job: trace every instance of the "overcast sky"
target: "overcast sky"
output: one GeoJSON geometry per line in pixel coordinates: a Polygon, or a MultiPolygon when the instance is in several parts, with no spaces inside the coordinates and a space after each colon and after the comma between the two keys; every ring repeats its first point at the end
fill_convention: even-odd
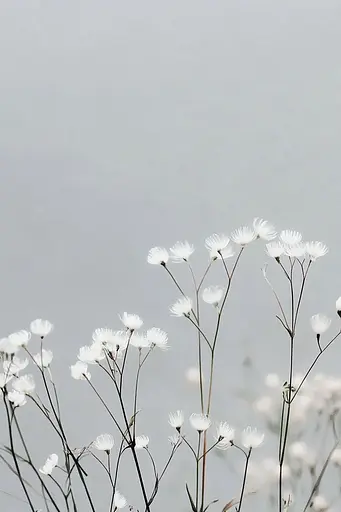
{"type": "MultiPolygon", "coordinates": [[[[56,374],[62,386],[64,410],[74,444],[83,445],[112,426],[93,399],[91,403],[99,415],[92,414],[83,384],[70,380],[68,366],[75,361],[79,346],[90,342],[92,330],[101,326],[120,327],[118,314],[126,310],[141,314],[147,327],[156,325],[169,332],[171,352],[156,355],[145,375],[142,423],[162,461],[168,436],[167,411],[181,407],[189,413],[199,406],[184,378],[185,369],[195,364],[195,334],[180,320],[169,317],[168,305],[179,296],[161,269],[146,265],[147,250],[154,245],[170,246],[177,240],[187,239],[196,245],[195,268],[203,269],[207,260],[203,239],[213,232],[228,232],[258,216],[272,220],[278,228],[301,229],[306,239],[324,240],[330,247],[330,254],[315,267],[302,313],[302,343],[298,349],[298,370],[303,370],[310,362],[309,340],[305,339],[309,316],[320,311],[333,314],[335,300],[341,293],[340,258],[341,68],[339,64],[341,3],[337,0],[289,0],[285,2],[258,0],[158,0],[131,1],[101,0],[3,0],[0,4],[0,200],[1,336],[26,327],[33,318],[46,317],[56,325],[48,346],[55,352],[56,374]]],[[[285,371],[286,347],[273,317],[276,310],[259,270],[266,258],[260,245],[251,248],[236,283],[217,368],[215,417],[236,423],[237,428],[252,420],[251,412],[231,407],[230,397],[245,351],[251,352],[262,372],[285,371]]],[[[164,511],[187,510],[183,481],[192,479],[192,463],[182,456],[183,478],[179,483],[176,462],[157,506],[164,511]]],[[[55,447],[52,434],[40,435],[36,449],[38,465],[55,447]]],[[[211,484],[211,498],[229,499],[236,488],[219,479],[211,484]]],[[[321,371],[339,372],[340,347],[334,347],[321,364],[321,371]]],[[[28,510],[19,502],[0,494],[1,509],[9,512],[28,510]]],[[[0,465],[1,486],[20,496],[19,487],[0,465]]],[[[26,411],[20,411],[32,444],[37,435],[26,411]]],[[[219,476],[224,467],[219,461],[210,469],[219,476]]],[[[129,498],[130,486],[123,478],[120,487],[129,498]]],[[[215,273],[210,284],[218,284],[223,274],[215,273]]],[[[98,489],[107,488],[98,476],[98,489]]],[[[175,269],[186,280],[185,269],[175,269]]],[[[5,431],[0,440],[7,443],[5,431]]]]}

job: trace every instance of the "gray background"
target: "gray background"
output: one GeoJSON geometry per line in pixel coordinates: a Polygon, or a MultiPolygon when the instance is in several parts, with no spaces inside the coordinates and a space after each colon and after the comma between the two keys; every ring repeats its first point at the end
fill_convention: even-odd
{"type": "MultiPolygon", "coordinates": [[[[169,332],[172,351],[155,354],[142,383],[143,408],[141,429],[150,435],[158,460],[166,456],[167,412],[180,406],[188,413],[198,408],[198,402],[183,373],[195,363],[195,337],[185,321],[169,317],[168,306],[178,295],[161,269],[148,266],[145,257],[151,245],[172,245],[176,240],[187,239],[196,244],[195,267],[202,270],[208,258],[202,243],[211,232],[228,232],[260,215],[271,220],[280,228],[301,229],[307,239],[323,239],[331,248],[330,254],[315,266],[302,316],[302,329],[297,361],[299,371],[305,369],[314,351],[307,326],[309,315],[321,311],[333,314],[335,299],[341,294],[340,271],[340,145],[341,69],[339,64],[341,3],[337,0],[265,1],[239,0],[215,1],[64,1],[3,0],[0,5],[0,133],[1,302],[2,336],[26,326],[37,316],[52,320],[56,329],[47,344],[55,353],[55,373],[60,382],[64,410],[73,444],[81,446],[112,426],[83,383],[70,381],[68,366],[75,361],[79,346],[90,342],[92,330],[100,326],[120,327],[117,314],[125,310],[140,313],[147,326],[158,325],[169,332]]],[[[240,427],[258,419],[232,397],[244,353],[250,353],[263,373],[286,368],[284,337],[273,319],[275,308],[259,270],[266,259],[259,244],[247,253],[230,306],[217,365],[215,419],[225,419],[240,427]]],[[[183,481],[192,479],[192,461],[184,454],[175,462],[156,507],[165,510],[186,509],[183,481]]],[[[32,423],[27,410],[19,412],[40,464],[47,454],[58,449],[52,434],[32,423]]],[[[226,460],[212,461],[210,495],[226,500],[234,495],[237,483],[226,476],[226,460]]],[[[320,365],[324,371],[338,372],[341,349],[335,346],[320,365]]],[[[16,482],[0,465],[1,487],[20,495],[16,482]]],[[[0,494],[1,511],[27,510],[20,502],[0,494]]],[[[133,502],[138,496],[132,486],[128,467],[119,487],[133,502]]],[[[106,488],[106,481],[98,473],[95,494],[106,488]]],[[[217,269],[209,282],[217,285],[224,276],[217,269]]],[[[188,279],[183,266],[175,268],[182,280],[188,279]]],[[[94,371],[99,384],[106,388],[102,377],[94,371]]]]}

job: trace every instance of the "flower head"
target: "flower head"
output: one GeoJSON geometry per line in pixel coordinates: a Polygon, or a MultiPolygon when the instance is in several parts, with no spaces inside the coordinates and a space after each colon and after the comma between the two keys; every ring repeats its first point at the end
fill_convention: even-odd
{"type": "Polygon", "coordinates": [[[182,439],[178,432],[175,435],[167,437],[171,445],[174,447],[178,445],[182,442],[182,439]]]}
{"type": "Polygon", "coordinates": [[[135,438],[135,448],[138,449],[142,449],[147,447],[149,443],[149,437],[145,435],[140,435],[135,438]]]}
{"type": "Polygon", "coordinates": [[[187,369],[186,373],[186,377],[189,382],[197,384],[200,382],[200,372],[199,368],[195,367],[191,367],[187,369]]]}
{"type": "Polygon", "coordinates": [[[32,321],[30,325],[30,329],[32,333],[37,335],[41,337],[42,339],[50,333],[53,329],[53,324],[47,320],[39,319],[35,319],[37,320],[32,321]]]}
{"type": "Polygon", "coordinates": [[[190,416],[189,420],[192,427],[200,433],[204,432],[205,431],[211,426],[211,422],[210,418],[206,415],[204,414],[200,414],[194,413],[190,416]]]}
{"type": "Polygon", "coordinates": [[[168,337],[167,333],[158,328],[154,327],[147,331],[146,336],[148,341],[151,346],[155,346],[161,349],[162,350],[166,350],[169,348],[168,343],[168,337]]]}
{"type": "Polygon", "coordinates": [[[41,368],[45,368],[49,367],[52,361],[53,357],[53,351],[49,350],[42,349],[41,354],[40,352],[33,356],[35,363],[41,368]]]}
{"type": "Polygon", "coordinates": [[[252,228],[245,226],[239,228],[232,232],[231,237],[234,243],[241,246],[245,246],[255,240],[257,236],[255,232],[252,228]]]}
{"type": "Polygon", "coordinates": [[[317,495],[313,497],[312,504],[311,503],[312,509],[316,512],[327,512],[330,506],[326,499],[321,495],[317,495]]]}
{"type": "Polygon", "coordinates": [[[75,364],[70,366],[71,374],[72,377],[76,380],[89,380],[91,379],[91,375],[88,371],[88,365],[85,363],[81,361],[77,361],[75,364]]]}
{"type": "Polygon", "coordinates": [[[149,264],[157,265],[161,265],[165,266],[169,259],[169,255],[167,250],[165,248],[161,247],[154,247],[149,250],[147,260],[149,264]]]}
{"type": "Polygon", "coordinates": [[[285,245],[295,245],[299,244],[302,240],[302,235],[300,232],[292,230],[282,230],[279,236],[281,242],[285,245]]]}
{"type": "Polygon", "coordinates": [[[126,312],[125,311],[121,317],[120,315],[120,318],[125,327],[131,331],[133,331],[139,329],[143,324],[143,320],[136,314],[130,314],[126,312]]]}
{"type": "Polygon", "coordinates": [[[106,336],[106,340],[102,342],[103,346],[108,350],[116,353],[124,351],[127,347],[129,341],[130,335],[128,331],[119,330],[121,331],[112,331],[111,334],[106,336]]]}
{"type": "Polygon", "coordinates": [[[17,345],[13,345],[13,343],[7,338],[3,338],[1,339],[0,340],[0,353],[4,354],[7,356],[11,356],[15,354],[19,351],[19,347],[17,345]]]}
{"type": "Polygon", "coordinates": [[[55,467],[57,466],[58,462],[58,455],[56,454],[51,454],[47,459],[44,465],[40,468],[39,467],[39,472],[46,475],[51,475],[52,472],[55,467]]]}
{"type": "Polygon", "coordinates": [[[21,330],[21,331],[16,332],[9,335],[8,338],[9,342],[13,344],[15,346],[20,347],[24,346],[26,347],[31,337],[31,333],[25,330],[21,330]]]}
{"type": "Polygon", "coordinates": [[[78,359],[84,363],[91,364],[97,364],[97,363],[105,358],[105,354],[103,349],[101,345],[97,343],[96,343],[91,344],[93,345],[80,347],[78,355],[78,359]]]}
{"type": "Polygon", "coordinates": [[[260,218],[255,218],[253,222],[253,228],[257,238],[260,238],[267,241],[274,239],[277,235],[277,233],[273,225],[267,221],[260,218]]]}
{"type": "Polygon", "coordinates": [[[133,332],[130,339],[130,345],[131,345],[139,349],[145,348],[149,348],[151,344],[146,335],[147,334],[133,332]]]}
{"type": "Polygon", "coordinates": [[[100,343],[104,344],[110,341],[112,338],[114,334],[113,330],[109,328],[98,328],[93,332],[92,337],[94,343],[100,343]]]}
{"type": "Polygon", "coordinates": [[[184,416],[183,411],[179,410],[178,410],[174,413],[170,413],[169,416],[169,424],[179,432],[184,422],[184,416]]]}
{"type": "Polygon", "coordinates": [[[11,390],[13,391],[8,392],[8,398],[11,403],[12,401],[13,406],[15,407],[19,407],[25,405],[27,402],[26,395],[15,390],[11,390]]]}
{"type": "Polygon", "coordinates": [[[102,434],[98,436],[92,444],[97,450],[102,451],[110,452],[114,445],[114,439],[112,435],[108,434],[102,434]]]}
{"type": "Polygon", "coordinates": [[[319,258],[327,254],[329,250],[327,246],[324,243],[316,241],[311,241],[313,242],[307,242],[306,245],[306,252],[312,262],[316,261],[319,258]]]}
{"type": "Polygon", "coordinates": [[[203,300],[207,303],[212,305],[216,307],[218,306],[219,302],[222,298],[224,293],[224,289],[222,287],[218,286],[211,286],[204,289],[202,295],[203,300]]]}
{"type": "Polygon", "coordinates": [[[312,316],[310,320],[313,331],[318,335],[320,335],[327,331],[330,326],[331,322],[331,318],[330,320],[326,315],[321,314],[317,314],[312,316]]]}
{"type": "Polygon", "coordinates": [[[19,392],[27,395],[31,395],[35,389],[35,383],[32,375],[28,374],[20,377],[13,381],[12,385],[13,389],[19,392]]]}
{"type": "Polygon", "coordinates": [[[286,256],[294,258],[300,258],[306,255],[306,246],[304,243],[300,242],[301,243],[284,245],[284,252],[286,256]]]}
{"type": "Polygon", "coordinates": [[[230,447],[231,447],[231,440],[232,442],[235,436],[235,430],[226,422],[220,422],[217,427],[216,439],[217,443],[217,448],[224,450],[225,450],[230,447]]]}
{"type": "Polygon", "coordinates": [[[255,428],[252,428],[249,426],[243,430],[242,435],[242,443],[244,447],[248,449],[252,448],[256,448],[258,447],[263,443],[264,439],[264,434],[260,432],[255,428]]]}
{"type": "Polygon", "coordinates": [[[181,317],[182,316],[189,316],[192,310],[192,299],[188,297],[180,297],[170,308],[170,310],[173,316],[181,317]]]}
{"type": "Polygon", "coordinates": [[[20,360],[18,357],[14,356],[11,360],[7,361],[7,360],[3,362],[3,368],[5,373],[9,375],[15,375],[19,373],[19,372],[27,367],[29,363],[28,359],[20,360]]]}
{"type": "Polygon", "coordinates": [[[222,251],[228,247],[230,241],[229,237],[223,234],[214,234],[206,238],[205,243],[206,248],[208,249],[210,254],[210,258],[214,260],[218,258],[222,253],[222,251]]]}
{"type": "Polygon", "coordinates": [[[188,241],[180,242],[178,241],[171,249],[170,247],[170,251],[172,254],[172,260],[175,262],[187,262],[189,258],[194,251],[194,246],[189,243],[188,241]]]}
{"type": "Polygon", "coordinates": [[[116,491],[114,495],[114,508],[121,509],[127,506],[127,501],[125,497],[117,491],[116,491]]]}
{"type": "Polygon", "coordinates": [[[279,241],[273,241],[266,244],[266,252],[268,256],[274,258],[278,258],[284,254],[284,248],[281,242],[279,241]]]}

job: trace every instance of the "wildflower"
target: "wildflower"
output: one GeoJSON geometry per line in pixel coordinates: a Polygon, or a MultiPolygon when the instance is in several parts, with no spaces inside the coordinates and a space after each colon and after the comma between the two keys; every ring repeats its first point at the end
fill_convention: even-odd
{"type": "Polygon", "coordinates": [[[8,356],[11,356],[15,354],[19,351],[19,346],[15,345],[7,338],[3,338],[1,339],[0,340],[0,353],[4,354],[8,356]]]}
{"type": "Polygon", "coordinates": [[[139,329],[143,324],[143,320],[136,314],[130,314],[126,312],[124,312],[122,316],[120,318],[125,327],[131,331],[133,331],[139,329]]]}
{"type": "Polygon", "coordinates": [[[97,450],[102,451],[110,452],[114,445],[114,439],[112,435],[108,434],[102,434],[98,436],[92,444],[97,450]]]}
{"type": "Polygon", "coordinates": [[[327,254],[329,250],[327,246],[324,243],[316,241],[312,241],[314,242],[307,242],[306,245],[306,252],[310,258],[312,262],[316,261],[317,259],[327,254]]]}
{"type": "Polygon", "coordinates": [[[194,246],[192,245],[187,241],[183,242],[177,242],[171,249],[170,247],[170,251],[172,254],[172,260],[176,262],[187,262],[189,258],[194,251],[194,246]]]}
{"type": "Polygon", "coordinates": [[[242,443],[244,447],[248,449],[260,447],[259,446],[263,443],[264,439],[264,434],[260,432],[255,428],[251,428],[250,426],[246,428],[245,428],[242,433],[242,443]]]}
{"type": "Polygon", "coordinates": [[[13,377],[14,376],[7,373],[0,373],[0,388],[3,389],[13,377]]]}
{"type": "Polygon", "coordinates": [[[327,511],[329,508],[329,504],[325,498],[321,495],[316,495],[313,499],[311,504],[312,508],[315,512],[327,512],[327,511]]]}
{"type": "Polygon", "coordinates": [[[273,225],[271,224],[267,221],[260,218],[255,218],[253,222],[253,228],[257,238],[259,238],[268,241],[274,239],[277,235],[277,233],[273,225]]]}
{"type": "Polygon", "coordinates": [[[235,436],[235,430],[226,422],[220,422],[217,427],[217,434],[215,438],[217,442],[217,448],[224,450],[225,450],[230,447],[235,436]]]}
{"type": "Polygon", "coordinates": [[[223,288],[219,286],[211,286],[209,287],[208,287],[203,290],[202,297],[204,301],[205,302],[214,306],[217,307],[219,302],[223,296],[224,292],[223,288]]]}
{"type": "Polygon", "coordinates": [[[71,374],[72,377],[76,380],[90,380],[91,378],[91,374],[87,371],[89,366],[85,363],[81,361],[77,361],[75,364],[70,366],[71,374]]]}
{"type": "Polygon", "coordinates": [[[117,491],[116,491],[114,495],[114,508],[117,509],[121,509],[127,506],[127,501],[125,497],[117,491]]]}
{"type": "Polygon", "coordinates": [[[300,232],[292,230],[282,230],[279,236],[281,242],[285,245],[295,245],[299,244],[302,240],[302,235],[300,232]]]}
{"type": "Polygon", "coordinates": [[[284,254],[284,248],[281,242],[277,241],[272,241],[274,242],[267,243],[266,246],[266,253],[267,253],[269,257],[276,258],[274,259],[279,258],[284,254]]]}
{"type": "Polygon", "coordinates": [[[294,258],[300,258],[306,255],[306,245],[303,243],[298,243],[294,245],[284,245],[284,252],[286,256],[294,258]]]}
{"type": "Polygon", "coordinates": [[[49,350],[42,349],[41,353],[38,353],[34,356],[33,357],[36,364],[41,368],[47,368],[51,364],[53,357],[53,352],[49,350]]]}
{"type": "Polygon", "coordinates": [[[229,237],[223,234],[214,234],[209,237],[206,238],[205,243],[206,248],[209,250],[210,257],[212,260],[216,260],[229,245],[230,241],[229,237]]]}
{"type": "Polygon", "coordinates": [[[139,349],[145,348],[149,348],[151,344],[150,342],[145,334],[135,333],[134,331],[131,336],[130,340],[130,344],[135,347],[139,349]]]}
{"type": "Polygon", "coordinates": [[[96,343],[100,344],[100,343],[104,344],[112,339],[112,338],[114,334],[113,330],[108,328],[96,328],[92,335],[92,339],[94,343],[96,343]]]}
{"type": "Polygon", "coordinates": [[[182,438],[181,437],[178,433],[172,436],[169,436],[168,439],[171,445],[174,447],[182,442],[182,438]]]}
{"type": "Polygon", "coordinates": [[[180,410],[178,410],[174,413],[170,413],[169,416],[169,424],[179,432],[184,422],[184,415],[182,411],[180,410]]]}
{"type": "Polygon", "coordinates": [[[26,347],[31,337],[31,333],[25,330],[21,330],[21,331],[16,332],[9,335],[8,338],[9,342],[18,347],[22,347],[22,346],[26,347]]]}
{"type": "Polygon", "coordinates": [[[318,335],[320,335],[326,332],[330,326],[331,322],[331,319],[330,319],[326,316],[322,314],[317,314],[312,316],[310,320],[313,331],[318,335]]]}
{"type": "Polygon", "coordinates": [[[211,422],[210,418],[206,415],[204,414],[200,414],[194,413],[190,416],[189,420],[192,427],[200,433],[204,432],[205,431],[211,426],[211,422]]]}
{"type": "Polygon", "coordinates": [[[291,457],[297,460],[305,463],[308,455],[308,448],[305,442],[301,441],[298,441],[293,443],[289,446],[288,451],[291,457]]]}
{"type": "Polygon", "coordinates": [[[27,403],[26,396],[24,393],[19,392],[15,390],[11,390],[13,391],[8,392],[8,398],[11,403],[12,401],[13,406],[15,407],[19,407],[24,405],[27,403]]]}
{"type": "Polygon", "coordinates": [[[189,382],[195,383],[199,383],[200,381],[200,372],[199,368],[195,367],[191,367],[187,369],[186,373],[186,377],[189,382]]]}
{"type": "Polygon", "coordinates": [[[192,310],[192,299],[188,297],[182,297],[176,301],[170,308],[170,310],[173,316],[181,317],[182,316],[189,316],[192,310]]]}
{"type": "Polygon", "coordinates": [[[130,336],[127,331],[112,331],[112,333],[106,337],[106,341],[103,341],[103,346],[108,350],[117,353],[121,351],[125,350],[128,344],[130,336]]]}
{"type": "Polygon", "coordinates": [[[159,247],[155,247],[151,248],[148,254],[147,260],[149,264],[166,266],[167,263],[169,259],[169,255],[167,250],[165,248],[159,247]]]}
{"type": "Polygon", "coordinates": [[[95,364],[104,359],[105,358],[105,354],[101,346],[102,345],[96,344],[98,343],[94,343],[90,346],[86,346],[80,347],[78,355],[78,359],[83,362],[89,364],[95,364]]]}
{"type": "Polygon", "coordinates": [[[11,375],[15,375],[19,373],[19,372],[27,367],[29,363],[28,359],[21,360],[17,357],[15,356],[9,361],[4,361],[3,364],[3,368],[5,373],[11,375]]]}
{"type": "Polygon", "coordinates": [[[149,443],[149,437],[145,435],[140,435],[135,438],[135,448],[138,449],[142,449],[147,447],[149,443]]]}
{"type": "Polygon", "coordinates": [[[242,246],[245,246],[256,239],[257,236],[255,232],[252,228],[245,226],[242,227],[237,229],[231,234],[231,238],[235,244],[242,246]]]}
{"type": "Polygon", "coordinates": [[[32,375],[28,374],[20,377],[15,380],[12,384],[13,389],[21,393],[28,395],[32,394],[35,389],[35,383],[32,375]]]}
{"type": "Polygon", "coordinates": [[[53,329],[53,324],[48,321],[48,320],[37,319],[33,321],[32,321],[30,325],[30,329],[32,333],[37,335],[41,337],[41,339],[42,339],[50,333],[53,329]]]}
{"type": "Polygon", "coordinates": [[[44,465],[40,468],[39,467],[39,472],[46,475],[51,475],[52,472],[55,467],[57,466],[58,462],[58,455],[56,454],[51,454],[47,459],[44,465]]]}
{"type": "Polygon", "coordinates": [[[253,405],[255,409],[259,412],[264,414],[268,414],[272,412],[274,408],[274,404],[272,398],[268,396],[263,396],[256,400],[253,405]]]}
{"type": "Polygon", "coordinates": [[[168,337],[167,333],[158,328],[154,327],[147,331],[146,336],[148,341],[152,346],[156,346],[162,350],[166,350],[169,348],[168,343],[168,337]]]}

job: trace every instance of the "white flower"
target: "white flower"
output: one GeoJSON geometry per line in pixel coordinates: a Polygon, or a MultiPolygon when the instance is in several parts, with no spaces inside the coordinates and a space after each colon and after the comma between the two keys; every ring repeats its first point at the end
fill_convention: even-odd
{"type": "Polygon", "coordinates": [[[13,377],[14,376],[7,373],[0,373],[0,388],[3,389],[13,377]]]}
{"type": "Polygon", "coordinates": [[[244,246],[250,243],[255,240],[257,236],[255,232],[252,228],[245,226],[243,226],[233,231],[231,235],[231,240],[238,245],[244,246]]]}
{"type": "Polygon", "coordinates": [[[256,410],[261,413],[266,414],[273,412],[274,406],[273,400],[271,397],[267,396],[263,396],[256,400],[253,405],[255,409],[256,410]]]}
{"type": "Polygon", "coordinates": [[[55,467],[57,466],[58,462],[58,455],[56,454],[51,454],[47,459],[44,465],[40,468],[39,467],[39,472],[46,475],[51,475],[52,472],[55,467]]]}
{"type": "Polygon", "coordinates": [[[327,246],[324,243],[316,241],[312,241],[314,242],[307,242],[306,245],[306,252],[310,258],[310,260],[314,262],[315,261],[319,258],[327,254],[329,250],[327,246]]]}
{"type": "Polygon", "coordinates": [[[92,444],[96,449],[100,451],[104,451],[108,452],[113,448],[114,444],[114,439],[112,435],[108,434],[102,434],[98,436],[92,444]]]}
{"type": "Polygon", "coordinates": [[[117,491],[116,491],[114,495],[114,508],[121,509],[127,506],[127,501],[125,497],[117,491]]]}
{"type": "Polygon", "coordinates": [[[320,335],[327,331],[330,326],[331,322],[331,318],[330,320],[326,315],[321,314],[317,314],[312,316],[310,320],[313,331],[318,335],[320,335]]]}
{"type": "Polygon", "coordinates": [[[92,337],[94,343],[100,343],[104,344],[108,342],[113,338],[114,334],[113,330],[108,328],[98,328],[93,332],[92,337]]]}
{"type": "Polygon", "coordinates": [[[316,512],[327,512],[327,511],[329,508],[329,504],[325,498],[321,495],[318,495],[314,497],[312,501],[312,509],[316,512]]]}
{"type": "Polygon", "coordinates": [[[257,237],[267,241],[274,239],[277,235],[277,233],[273,225],[271,224],[267,221],[260,218],[255,218],[253,222],[253,228],[257,237]]]}
{"type": "Polygon", "coordinates": [[[335,465],[340,466],[341,466],[341,448],[338,448],[334,450],[331,456],[331,461],[334,462],[335,465]]]}
{"type": "Polygon", "coordinates": [[[124,312],[122,316],[119,317],[126,328],[132,331],[139,329],[143,324],[143,320],[136,314],[130,314],[126,312],[124,312]]]}
{"type": "Polygon", "coordinates": [[[204,414],[200,414],[194,413],[190,416],[189,420],[192,427],[200,433],[207,430],[211,425],[211,421],[209,417],[204,414]]]}
{"type": "Polygon", "coordinates": [[[220,257],[220,253],[229,246],[230,241],[229,237],[223,234],[214,234],[206,238],[205,243],[206,248],[208,249],[210,254],[210,258],[214,260],[220,257]]]}
{"type": "Polygon", "coordinates": [[[5,373],[11,375],[15,375],[17,374],[28,366],[29,362],[27,358],[25,360],[21,360],[17,357],[15,356],[11,359],[13,360],[5,361],[3,363],[3,368],[5,373]]]}
{"type": "Polygon", "coordinates": [[[91,364],[95,364],[105,358],[105,354],[102,348],[102,346],[96,343],[94,343],[90,346],[84,346],[79,349],[78,358],[78,359],[84,363],[91,364]]]}
{"type": "Polygon", "coordinates": [[[13,381],[12,385],[13,389],[21,393],[28,395],[32,394],[35,388],[35,383],[32,375],[28,374],[20,377],[13,381]]]}
{"type": "Polygon", "coordinates": [[[168,439],[170,443],[173,447],[181,443],[182,442],[182,438],[181,437],[178,433],[172,436],[169,436],[168,439]]]}
{"type": "Polygon", "coordinates": [[[36,364],[41,368],[47,368],[51,364],[53,357],[53,351],[49,350],[42,349],[41,353],[38,353],[34,356],[33,357],[36,364]]]}
{"type": "Polygon", "coordinates": [[[168,337],[167,333],[158,328],[154,327],[148,330],[146,335],[149,342],[152,346],[156,346],[162,350],[166,350],[169,348],[168,343],[168,337]]]}
{"type": "Polygon", "coordinates": [[[217,431],[216,440],[218,442],[217,447],[224,450],[230,447],[231,447],[231,440],[232,442],[235,436],[235,430],[226,422],[220,422],[217,427],[217,431]]]}
{"type": "Polygon", "coordinates": [[[91,374],[87,371],[89,366],[85,363],[81,361],[77,361],[75,364],[70,366],[71,374],[72,377],[76,380],[90,380],[91,378],[91,374]]]}
{"type": "Polygon", "coordinates": [[[188,241],[180,242],[178,241],[170,250],[172,254],[172,259],[176,262],[187,262],[189,258],[194,251],[194,246],[189,243],[188,241]]]}
{"type": "Polygon", "coordinates": [[[288,451],[291,457],[298,460],[302,462],[306,462],[308,454],[308,448],[305,442],[301,441],[296,441],[289,446],[288,451]]]}
{"type": "Polygon", "coordinates": [[[178,410],[174,413],[170,413],[169,416],[169,423],[171,426],[179,431],[180,431],[181,428],[184,422],[184,416],[183,411],[179,410],[178,410]]]}
{"type": "Polygon", "coordinates": [[[191,367],[187,369],[186,373],[186,377],[189,382],[194,383],[196,384],[200,382],[200,372],[199,368],[195,367],[191,367]]]}
{"type": "Polygon", "coordinates": [[[294,245],[284,245],[284,252],[286,256],[294,258],[299,258],[303,257],[306,253],[306,245],[303,243],[298,243],[294,245]]]}
{"type": "Polygon", "coordinates": [[[252,448],[256,448],[258,447],[263,443],[264,439],[264,434],[260,432],[255,428],[251,428],[250,426],[246,428],[245,428],[242,433],[242,443],[244,447],[248,449],[252,448]]]}
{"type": "Polygon", "coordinates": [[[48,320],[37,319],[33,321],[32,321],[30,325],[30,329],[32,333],[37,335],[43,338],[49,334],[53,329],[53,324],[48,321],[48,320]]]}
{"type": "Polygon", "coordinates": [[[277,241],[272,241],[274,242],[267,243],[266,246],[266,253],[267,253],[269,257],[275,258],[279,258],[280,256],[284,254],[284,248],[281,242],[277,241]]]}
{"type": "Polygon", "coordinates": [[[217,307],[219,302],[223,296],[224,292],[223,288],[219,286],[211,286],[209,287],[208,287],[203,290],[202,297],[204,301],[205,302],[214,306],[217,307]]]}
{"type": "Polygon", "coordinates": [[[7,338],[2,338],[0,341],[0,353],[6,354],[7,355],[11,355],[16,354],[19,350],[19,346],[15,345],[7,338]]]}
{"type": "Polygon", "coordinates": [[[152,345],[145,334],[133,332],[130,339],[130,344],[135,347],[140,349],[144,348],[148,348],[152,345]]]}
{"type": "Polygon", "coordinates": [[[8,398],[10,402],[12,402],[14,407],[19,407],[25,405],[27,402],[26,397],[24,393],[21,393],[15,390],[8,392],[8,398]]]}
{"type": "Polygon", "coordinates": [[[266,386],[270,387],[271,388],[276,388],[280,387],[281,383],[278,375],[274,373],[271,373],[267,375],[265,380],[266,386]]]}
{"type": "Polygon", "coordinates": [[[140,435],[135,438],[135,448],[138,449],[142,449],[147,447],[149,443],[149,437],[145,435],[140,435]]]}
{"type": "Polygon", "coordinates": [[[112,331],[112,333],[107,335],[106,338],[107,338],[103,343],[104,347],[108,350],[113,352],[117,355],[116,353],[124,351],[127,347],[130,335],[127,331],[112,331]]]}
{"type": "Polygon", "coordinates": [[[279,236],[281,242],[285,245],[295,245],[299,244],[302,240],[302,234],[296,231],[292,230],[282,230],[279,236]]]}
{"type": "Polygon", "coordinates": [[[154,247],[152,248],[151,248],[148,254],[147,260],[149,264],[160,265],[161,265],[165,266],[168,261],[169,257],[168,251],[164,248],[160,247],[154,247]]]}
{"type": "Polygon", "coordinates": [[[20,347],[24,346],[26,347],[31,337],[31,333],[25,330],[21,330],[21,331],[16,332],[9,335],[8,338],[9,342],[16,346],[20,347]]]}
{"type": "Polygon", "coordinates": [[[336,310],[339,316],[341,316],[341,297],[339,297],[336,301],[336,310]]]}
{"type": "Polygon", "coordinates": [[[176,301],[170,308],[170,310],[173,316],[181,317],[182,316],[189,316],[191,312],[192,308],[192,299],[188,297],[182,297],[176,301]]]}

